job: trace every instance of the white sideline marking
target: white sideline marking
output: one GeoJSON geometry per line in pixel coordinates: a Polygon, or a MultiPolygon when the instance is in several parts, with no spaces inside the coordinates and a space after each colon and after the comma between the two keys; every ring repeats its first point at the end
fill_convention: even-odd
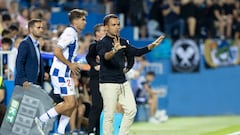
{"type": "Polygon", "coordinates": [[[233,133],[227,134],[225,135],[240,135],[240,131],[238,131],[233,133]]]}

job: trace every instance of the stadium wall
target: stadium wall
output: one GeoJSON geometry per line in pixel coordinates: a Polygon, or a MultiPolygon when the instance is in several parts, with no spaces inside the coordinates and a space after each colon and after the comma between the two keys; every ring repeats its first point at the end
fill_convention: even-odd
{"type": "MultiPolygon", "coordinates": [[[[198,72],[190,73],[173,73],[171,69],[171,63],[170,59],[164,56],[161,58],[153,59],[153,55],[157,52],[152,52],[147,54],[147,58],[152,62],[157,62],[162,63],[163,67],[163,73],[160,75],[158,75],[153,83],[153,87],[166,86],[167,88],[167,96],[164,98],[159,98],[159,108],[166,109],[169,115],[179,116],[183,116],[220,115],[231,115],[240,114],[240,84],[239,80],[240,72],[240,65],[214,68],[206,68],[204,64],[204,59],[202,54],[200,60],[200,68],[198,72]]],[[[166,47],[155,49],[160,54],[166,54],[170,55],[169,49],[164,48],[169,46],[165,44],[167,42],[167,44],[171,44],[171,41],[165,41],[162,45],[166,47]]],[[[152,41],[131,41],[136,46],[141,47],[151,42],[152,41]]]]}

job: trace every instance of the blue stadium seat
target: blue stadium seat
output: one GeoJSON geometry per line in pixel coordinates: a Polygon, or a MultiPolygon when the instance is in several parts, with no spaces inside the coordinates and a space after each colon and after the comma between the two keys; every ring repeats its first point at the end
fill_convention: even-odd
{"type": "Polygon", "coordinates": [[[51,20],[50,21],[52,25],[62,24],[66,25],[69,24],[67,13],[67,12],[62,11],[60,12],[53,12],[51,15],[51,20]]]}

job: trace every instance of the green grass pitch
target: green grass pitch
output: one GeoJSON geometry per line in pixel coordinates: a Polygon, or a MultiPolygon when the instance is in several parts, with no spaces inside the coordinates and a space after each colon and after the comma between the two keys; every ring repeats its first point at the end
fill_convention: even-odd
{"type": "MultiPolygon", "coordinates": [[[[130,133],[129,135],[226,135],[238,132],[240,132],[240,116],[206,116],[208,117],[202,116],[198,116],[200,117],[170,117],[168,121],[164,123],[155,124],[144,122],[135,122],[131,128],[130,133]]],[[[240,135],[240,134],[233,134],[236,135],[240,135]]]]}

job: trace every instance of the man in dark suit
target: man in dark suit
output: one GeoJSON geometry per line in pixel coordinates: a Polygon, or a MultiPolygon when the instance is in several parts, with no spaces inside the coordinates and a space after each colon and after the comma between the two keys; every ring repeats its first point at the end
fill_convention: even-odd
{"type": "Polygon", "coordinates": [[[19,46],[18,51],[16,62],[16,71],[15,85],[19,85],[24,87],[24,88],[28,89],[30,83],[36,84],[42,86],[43,80],[44,70],[42,61],[39,49],[39,44],[38,39],[42,36],[43,32],[43,25],[42,20],[38,19],[33,19],[28,22],[28,26],[29,34],[25,39],[23,39],[19,46]]]}

